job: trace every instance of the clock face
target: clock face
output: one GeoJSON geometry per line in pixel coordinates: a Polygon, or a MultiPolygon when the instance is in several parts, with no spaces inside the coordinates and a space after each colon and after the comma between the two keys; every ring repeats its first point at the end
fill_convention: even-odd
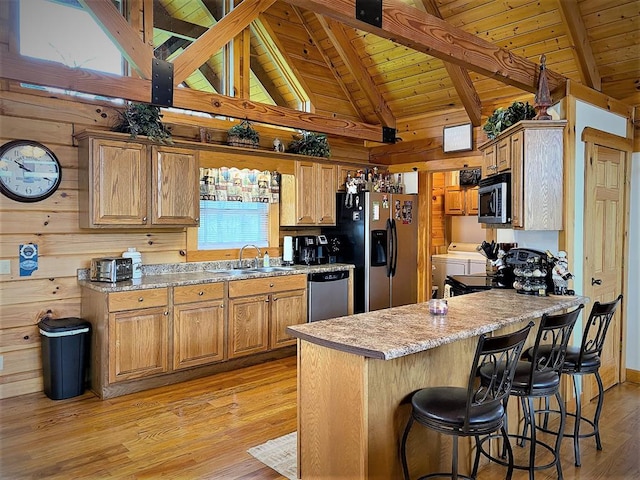
{"type": "Polygon", "coordinates": [[[24,140],[17,140],[5,144],[0,149],[0,191],[10,199],[22,202],[34,202],[42,200],[52,195],[60,185],[62,175],[60,164],[53,152],[40,143],[24,140]]]}

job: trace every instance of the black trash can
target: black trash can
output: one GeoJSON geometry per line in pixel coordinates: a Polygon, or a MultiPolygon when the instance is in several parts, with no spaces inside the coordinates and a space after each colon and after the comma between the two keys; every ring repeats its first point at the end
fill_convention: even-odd
{"type": "Polygon", "coordinates": [[[57,319],[45,317],[38,324],[42,342],[42,356],[44,392],[50,399],[57,400],[78,396],[84,393],[89,346],[90,323],[79,318],[72,317],[57,319]]]}

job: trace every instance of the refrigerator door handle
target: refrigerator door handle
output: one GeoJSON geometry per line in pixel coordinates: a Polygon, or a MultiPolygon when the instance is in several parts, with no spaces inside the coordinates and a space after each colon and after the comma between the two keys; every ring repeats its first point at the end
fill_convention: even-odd
{"type": "Polygon", "coordinates": [[[395,276],[397,264],[398,256],[398,246],[397,229],[395,219],[391,219],[391,241],[392,245],[391,252],[391,263],[392,261],[390,275],[391,277],[395,276]]]}
{"type": "Polygon", "coordinates": [[[391,219],[387,219],[386,225],[386,229],[388,241],[387,264],[386,263],[387,269],[386,276],[388,277],[392,276],[393,258],[394,247],[393,234],[393,227],[391,219]]]}

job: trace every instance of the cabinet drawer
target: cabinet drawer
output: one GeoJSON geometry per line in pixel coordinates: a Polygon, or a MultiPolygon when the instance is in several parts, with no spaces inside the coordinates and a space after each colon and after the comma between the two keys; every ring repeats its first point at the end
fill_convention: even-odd
{"type": "Polygon", "coordinates": [[[122,292],[117,292],[109,294],[109,311],[113,312],[153,307],[166,306],[168,302],[168,288],[158,288],[156,289],[150,289],[122,292]]]}
{"type": "Polygon", "coordinates": [[[307,279],[306,275],[292,275],[288,276],[281,276],[233,281],[229,282],[229,298],[251,295],[256,295],[275,292],[302,289],[306,289],[307,283],[307,279]]]}
{"type": "Polygon", "coordinates": [[[215,283],[190,285],[174,287],[174,304],[180,304],[219,299],[224,297],[224,283],[215,283]]]}

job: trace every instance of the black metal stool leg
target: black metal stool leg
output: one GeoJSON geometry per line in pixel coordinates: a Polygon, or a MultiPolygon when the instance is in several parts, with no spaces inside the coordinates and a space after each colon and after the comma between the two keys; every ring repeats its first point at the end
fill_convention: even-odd
{"type": "Polygon", "coordinates": [[[458,436],[453,434],[452,439],[452,480],[458,480],[458,436]]]}
{"type": "MultiPolygon", "coordinates": [[[[556,439],[555,452],[554,452],[557,471],[559,480],[563,479],[562,469],[561,468],[560,451],[566,420],[566,410],[563,402],[559,392],[556,392],[555,396],[559,406],[560,412],[560,425],[556,439]]],[[[548,400],[547,403],[548,406],[548,400]]]]}
{"type": "Polygon", "coordinates": [[[406,455],[406,443],[408,436],[410,430],[414,420],[412,415],[410,416],[407,424],[404,431],[401,442],[401,458],[403,470],[404,480],[410,480],[407,462],[406,455]]]}
{"type": "Polygon", "coordinates": [[[527,415],[529,418],[529,422],[531,426],[531,437],[530,441],[529,462],[529,480],[534,480],[534,468],[535,464],[536,444],[536,431],[534,403],[534,397],[528,397],[528,410],[527,415]]]}
{"type": "Polygon", "coordinates": [[[598,371],[596,371],[595,376],[598,384],[599,394],[597,406],[594,418],[594,427],[596,442],[597,450],[602,450],[599,428],[599,420],[603,405],[603,400],[604,390],[602,381],[598,371]]]}
{"type": "Polygon", "coordinates": [[[581,467],[580,458],[579,434],[581,419],[581,406],[580,393],[578,389],[575,375],[573,375],[573,382],[576,401],[575,421],[574,428],[573,441],[574,445],[575,467],[581,467]]]}
{"type": "Polygon", "coordinates": [[[529,417],[532,414],[528,410],[528,405],[525,397],[521,397],[520,399],[523,412],[524,423],[523,428],[522,436],[517,443],[520,447],[524,447],[529,425],[530,424],[529,417]]]}
{"type": "MultiPolygon", "coordinates": [[[[513,453],[509,438],[507,429],[505,424],[501,427],[501,431],[503,438],[503,444],[506,449],[508,457],[508,468],[507,473],[506,480],[511,480],[513,472],[514,467],[513,466],[514,461],[513,458],[513,453]]],[[[474,476],[475,479],[475,473],[474,476]]]]}

